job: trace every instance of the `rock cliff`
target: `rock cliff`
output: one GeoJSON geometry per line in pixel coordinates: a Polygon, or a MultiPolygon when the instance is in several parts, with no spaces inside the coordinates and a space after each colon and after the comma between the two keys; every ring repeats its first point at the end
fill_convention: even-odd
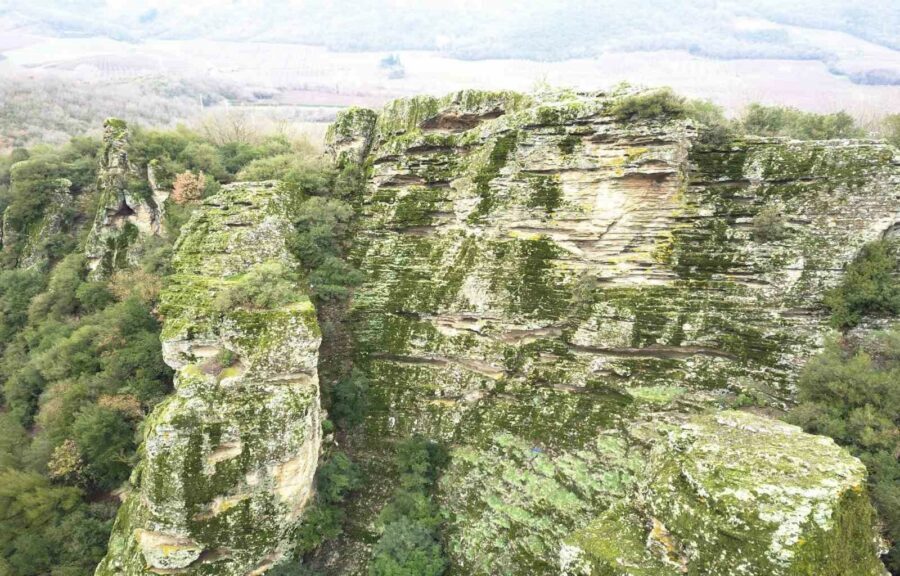
{"type": "MultiPolygon", "coordinates": [[[[662,115],[622,119],[614,110],[629,94],[462,92],[445,97],[398,100],[379,113],[354,109],[340,116],[329,132],[330,149],[339,163],[358,161],[369,173],[352,257],[367,276],[350,306],[357,367],[371,379],[371,411],[356,441],[359,454],[378,454],[393,439],[420,432],[450,445],[451,461],[439,484],[439,498],[448,515],[447,548],[458,574],[836,574],[880,574],[862,464],[830,442],[761,416],[725,411],[740,394],[777,407],[790,403],[796,373],[827,332],[820,300],[862,244],[885,234],[900,221],[900,159],[894,149],[873,141],[802,142],[756,138],[718,138],[689,120],[662,115]]],[[[373,515],[362,513],[357,528],[371,531],[373,515]]]]}
{"type": "MultiPolygon", "coordinates": [[[[50,247],[59,234],[70,232],[73,218],[71,205],[74,200],[71,190],[72,182],[64,178],[59,178],[52,182],[45,207],[40,219],[34,226],[21,228],[11,223],[8,210],[4,210],[0,232],[0,245],[6,253],[20,252],[16,255],[16,265],[21,268],[29,268],[46,264],[49,259],[50,247]]],[[[17,169],[28,169],[25,165],[33,161],[27,160],[20,163],[17,169]]]]}
{"type": "Polygon", "coordinates": [[[230,185],[203,203],[186,226],[176,246],[174,270],[161,297],[160,310],[164,317],[162,337],[164,360],[176,370],[175,393],[155,409],[145,422],[142,461],[132,475],[130,490],[117,518],[107,556],[97,570],[98,575],[176,574],[229,575],[263,574],[289,549],[289,536],[311,495],[321,439],[317,362],[320,336],[312,303],[292,282],[289,296],[255,298],[258,292],[293,277],[299,267],[284,244],[291,227],[291,204],[275,183],[230,185]]]}
{"type": "Polygon", "coordinates": [[[167,192],[148,186],[146,180],[152,181],[152,173],[143,179],[128,160],[128,127],[122,120],[111,118],[105,121],[97,186],[99,195],[99,204],[93,226],[85,248],[85,252],[92,277],[102,277],[137,260],[142,239],[160,234],[167,192]]]}

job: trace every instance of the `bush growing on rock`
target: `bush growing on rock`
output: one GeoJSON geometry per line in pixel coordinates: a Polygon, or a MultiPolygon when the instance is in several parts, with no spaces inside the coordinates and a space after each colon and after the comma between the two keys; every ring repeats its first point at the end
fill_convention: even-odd
{"type": "Polygon", "coordinates": [[[346,202],[336,198],[311,197],[302,204],[299,215],[295,223],[295,233],[292,239],[291,248],[301,261],[308,274],[307,279],[312,297],[322,300],[338,300],[346,297],[352,288],[360,283],[362,279],[360,273],[341,257],[344,250],[354,209],[346,202]]]}
{"type": "Polygon", "coordinates": [[[440,514],[431,492],[440,470],[447,464],[447,452],[439,445],[419,437],[413,437],[397,445],[396,463],[399,474],[399,482],[392,499],[378,516],[383,533],[373,548],[373,558],[369,565],[369,576],[437,576],[444,573],[448,565],[439,540],[440,514]]]}
{"type": "Polygon", "coordinates": [[[819,114],[801,111],[794,108],[779,106],[766,106],[754,103],[748,106],[740,120],[741,124],[746,133],[763,136],[781,136],[805,140],[815,139],[856,138],[865,136],[865,132],[858,126],[850,115],[843,111],[831,114],[819,114]]]}
{"type": "Polygon", "coordinates": [[[348,428],[358,425],[364,419],[368,404],[368,391],[369,385],[368,380],[363,373],[354,369],[349,376],[340,380],[334,387],[332,394],[332,402],[330,410],[331,415],[341,427],[348,428]]]}
{"type": "Polygon", "coordinates": [[[216,298],[214,305],[219,312],[225,313],[236,308],[270,309],[286,305],[296,300],[299,296],[296,287],[298,281],[296,275],[279,262],[269,261],[255,266],[223,289],[216,298]]]}
{"type": "Polygon", "coordinates": [[[335,452],[326,458],[317,471],[316,476],[317,493],[313,502],[304,512],[302,521],[296,532],[294,554],[298,560],[287,563],[276,570],[275,574],[294,575],[299,567],[299,560],[306,554],[318,548],[326,541],[337,537],[342,533],[345,514],[342,504],[351,492],[359,488],[361,481],[360,471],[345,453],[335,452]]]}
{"type": "Polygon", "coordinates": [[[752,235],[755,240],[762,242],[775,241],[783,238],[787,231],[787,225],[786,220],[782,212],[774,207],[767,207],[762,210],[753,218],[752,225],[752,235]]]}
{"type": "Polygon", "coordinates": [[[893,315],[900,314],[900,282],[897,278],[900,273],[900,248],[897,241],[881,240],[864,245],[855,259],[849,265],[840,284],[826,295],[825,302],[832,314],[832,324],[839,328],[847,328],[857,325],[865,315],[893,315]]]}
{"type": "Polygon", "coordinates": [[[647,92],[642,92],[627,96],[615,101],[609,111],[612,116],[621,121],[654,119],[660,117],[680,117],[686,113],[685,99],[677,94],[669,87],[647,92]]]}
{"type": "Polygon", "coordinates": [[[887,116],[883,120],[881,129],[883,137],[893,146],[900,147],[900,113],[887,116]]]}

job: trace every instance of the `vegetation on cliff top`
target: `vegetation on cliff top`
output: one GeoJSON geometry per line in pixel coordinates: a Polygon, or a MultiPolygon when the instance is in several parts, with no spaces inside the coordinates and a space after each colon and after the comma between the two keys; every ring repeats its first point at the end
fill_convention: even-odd
{"type": "MultiPolygon", "coordinates": [[[[862,460],[868,469],[870,493],[884,525],[884,532],[891,544],[885,563],[895,574],[900,573],[900,414],[900,327],[894,325],[891,329],[851,331],[829,342],[823,352],[808,363],[798,381],[798,405],[788,417],[812,433],[830,436],[862,460]]],[[[827,295],[826,302],[832,313],[832,325],[847,330],[866,320],[889,317],[895,322],[900,310],[900,256],[896,240],[879,240],[865,245],[847,269],[841,283],[827,295]]]]}
{"type": "Polygon", "coordinates": [[[832,314],[831,321],[835,327],[844,329],[856,326],[865,316],[897,316],[900,312],[900,241],[881,240],[863,246],[856,258],[849,265],[845,271],[841,283],[827,294],[825,301],[832,314]]]}
{"type": "Polygon", "coordinates": [[[802,111],[791,107],[753,103],[749,105],[734,119],[726,118],[722,108],[707,100],[686,99],[667,87],[644,92],[640,92],[617,99],[609,109],[610,114],[620,121],[645,120],[663,117],[690,118],[714,130],[719,139],[729,136],[749,135],[771,137],[784,137],[802,140],[819,140],[875,137],[884,139],[895,146],[900,146],[900,114],[886,115],[879,123],[869,126],[862,126],[849,114],[843,111],[824,114],[802,111]]]}

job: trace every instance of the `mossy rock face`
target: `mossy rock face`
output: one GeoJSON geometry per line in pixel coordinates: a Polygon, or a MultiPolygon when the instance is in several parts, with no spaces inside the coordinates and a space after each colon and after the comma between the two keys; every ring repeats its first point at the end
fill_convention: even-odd
{"type": "Polygon", "coordinates": [[[145,421],[141,463],[131,477],[131,487],[115,524],[107,556],[96,571],[98,575],[178,573],[204,575],[241,575],[264,572],[278,562],[290,548],[290,535],[312,493],[321,437],[321,422],[317,370],[320,335],[313,306],[299,285],[295,297],[285,304],[260,307],[249,305],[223,308],[218,293],[242,281],[249,270],[276,262],[286,275],[300,267],[286,248],[286,238],[292,229],[288,199],[274,183],[229,185],[201,206],[184,229],[176,247],[173,273],[161,296],[160,309],[164,316],[162,340],[165,361],[176,370],[175,393],[158,406],[145,421]]]}
{"type": "MultiPolygon", "coordinates": [[[[452,457],[438,492],[448,516],[446,539],[454,574],[508,574],[556,574],[566,537],[590,526],[610,506],[631,501],[636,475],[631,463],[645,448],[629,432],[654,414],[681,414],[726,407],[741,392],[780,407],[791,403],[796,374],[827,330],[820,301],[860,246],[894,225],[899,163],[890,147],[869,141],[798,142],[776,139],[743,139],[710,148],[690,120],[664,115],[622,122],[610,113],[627,93],[589,94],[561,91],[532,95],[468,92],[395,101],[379,113],[354,111],[336,121],[331,144],[340,163],[358,155],[369,177],[351,257],[367,278],[353,297],[350,313],[358,369],[370,378],[371,402],[365,423],[351,439],[357,454],[384,454],[393,440],[418,432],[449,444],[452,457]],[[761,211],[780,213],[784,228],[771,235],[754,229],[761,211]],[[593,447],[602,440],[622,447],[616,457],[593,447]],[[339,153],[349,142],[356,146],[351,157],[339,153]]],[[[350,530],[360,541],[372,536],[374,512],[353,516],[350,530]]],[[[747,558],[730,557],[737,564],[762,562],[763,551],[746,549],[747,558]]],[[[874,559],[870,544],[856,539],[851,546],[874,559]]],[[[392,478],[381,476],[383,485],[370,487],[372,494],[387,493],[392,478]]],[[[825,454],[837,462],[854,461],[837,450],[825,454]]]]}
{"type": "Polygon", "coordinates": [[[99,202],[93,225],[85,246],[85,254],[92,278],[105,278],[115,271],[135,263],[140,256],[142,241],[148,237],[161,234],[164,215],[164,203],[169,191],[153,189],[149,175],[141,174],[130,162],[128,156],[129,131],[126,122],[111,117],[105,121],[97,183],[99,202]]]}
{"type": "Polygon", "coordinates": [[[639,426],[634,432],[652,445],[629,497],[568,538],[561,552],[561,567],[568,574],[607,574],[637,576],[648,574],[729,574],[753,576],[822,575],[875,576],[884,572],[875,554],[873,511],[865,492],[866,468],[829,439],[803,433],[800,428],[743,412],[723,411],[639,426]]]}
{"type": "MultiPolygon", "coordinates": [[[[11,222],[7,211],[3,211],[3,217],[0,223],[0,246],[5,254],[15,255],[14,260],[18,268],[30,268],[46,266],[51,257],[51,253],[54,243],[59,242],[60,236],[74,233],[75,215],[72,205],[74,199],[71,190],[72,182],[64,178],[59,178],[52,182],[52,187],[40,218],[36,222],[23,226],[14,226],[11,222]]],[[[25,160],[15,165],[23,167],[33,160],[25,160]]]]}

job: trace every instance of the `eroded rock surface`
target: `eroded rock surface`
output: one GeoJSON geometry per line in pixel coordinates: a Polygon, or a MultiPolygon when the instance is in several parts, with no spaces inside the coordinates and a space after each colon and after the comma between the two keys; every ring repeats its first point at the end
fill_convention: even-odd
{"type": "MultiPolygon", "coordinates": [[[[16,253],[16,265],[20,268],[29,268],[46,264],[49,259],[54,240],[58,240],[58,235],[70,231],[74,217],[72,207],[74,199],[71,190],[72,182],[64,178],[54,180],[40,219],[32,226],[21,228],[10,221],[8,209],[3,212],[2,225],[0,229],[0,245],[6,253],[16,253]]],[[[16,170],[29,170],[27,164],[34,161],[26,160],[17,164],[16,170]]]]}
{"type": "Polygon", "coordinates": [[[873,514],[865,493],[865,467],[828,439],[803,433],[799,428],[743,412],[725,411],[653,423],[632,431],[653,446],[628,497],[567,538],[560,551],[561,568],[565,574],[655,575],[766,574],[773,576],[799,574],[882,574],[871,545],[873,514]]]}
{"type": "Polygon", "coordinates": [[[147,237],[161,234],[165,200],[169,193],[147,185],[144,179],[140,177],[128,160],[128,128],[124,121],[111,118],[104,123],[104,132],[97,186],[100,197],[98,209],[85,249],[88,264],[92,277],[105,277],[115,270],[135,263],[140,253],[141,241],[147,237]]]}
{"type": "MultiPolygon", "coordinates": [[[[691,121],[664,117],[623,121],[610,112],[622,94],[555,93],[531,96],[509,93],[462,92],[441,99],[424,97],[393,102],[380,113],[356,109],[339,118],[331,132],[331,148],[341,163],[360,156],[369,175],[353,257],[367,276],[354,298],[351,311],[357,354],[355,366],[369,376],[373,398],[361,442],[377,453],[390,439],[421,432],[451,445],[451,462],[440,483],[439,497],[449,516],[447,549],[460,574],[556,574],[577,561],[572,539],[613,512],[636,538],[635,558],[648,558],[651,568],[625,574],[656,574],[653,562],[679,573],[705,574],[703,556],[718,540],[699,540],[736,523],[756,535],[753,546],[736,547],[716,565],[716,574],[788,574],[794,558],[804,557],[814,574],[828,566],[821,556],[803,556],[796,543],[843,538],[866,560],[847,574],[871,574],[876,549],[870,523],[848,533],[839,527],[844,499],[862,489],[863,468],[846,453],[796,429],[763,420],[757,432],[741,431],[714,414],[741,393],[778,406],[790,401],[797,372],[826,332],[820,300],[862,244],[880,237],[900,220],[897,150],[873,141],[798,142],[753,138],[714,143],[691,121]],[[675,435],[705,454],[707,471],[725,466],[725,458],[753,457],[752,440],[770,440],[790,486],[817,494],[780,493],[788,523],[804,518],[790,534],[778,532],[785,524],[698,494],[680,491],[685,512],[664,508],[667,486],[646,489],[647,465],[673,451],[672,480],[698,462],[679,458],[675,435]],[[672,421],[670,434],[635,435],[655,421],[672,421]],[[634,507],[638,495],[660,495],[659,509],[634,507]],[[804,462],[813,447],[818,458],[815,471],[804,462]],[[721,450],[706,449],[721,432],[721,450]]],[[[727,474],[718,494],[745,489],[758,505],[776,471],[729,484],[727,474]]],[[[359,529],[372,529],[372,515],[361,514],[359,529]]],[[[858,518],[868,518],[868,502],[860,497],[858,518]]]]}
{"type": "Polygon", "coordinates": [[[107,556],[97,570],[98,575],[176,574],[239,575],[263,574],[282,558],[289,546],[289,536],[311,495],[321,439],[320,408],[317,371],[318,349],[321,337],[312,303],[301,292],[286,305],[221,304],[221,294],[240,285],[257,269],[296,271],[298,265],[284,245],[290,229],[290,204],[275,183],[229,185],[204,203],[186,226],[175,248],[174,271],[161,297],[163,357],[176,370],[175,393],[156,408],[144,425],[143,459],[131,478],[131,489],[117,518],[107,556]]]}

